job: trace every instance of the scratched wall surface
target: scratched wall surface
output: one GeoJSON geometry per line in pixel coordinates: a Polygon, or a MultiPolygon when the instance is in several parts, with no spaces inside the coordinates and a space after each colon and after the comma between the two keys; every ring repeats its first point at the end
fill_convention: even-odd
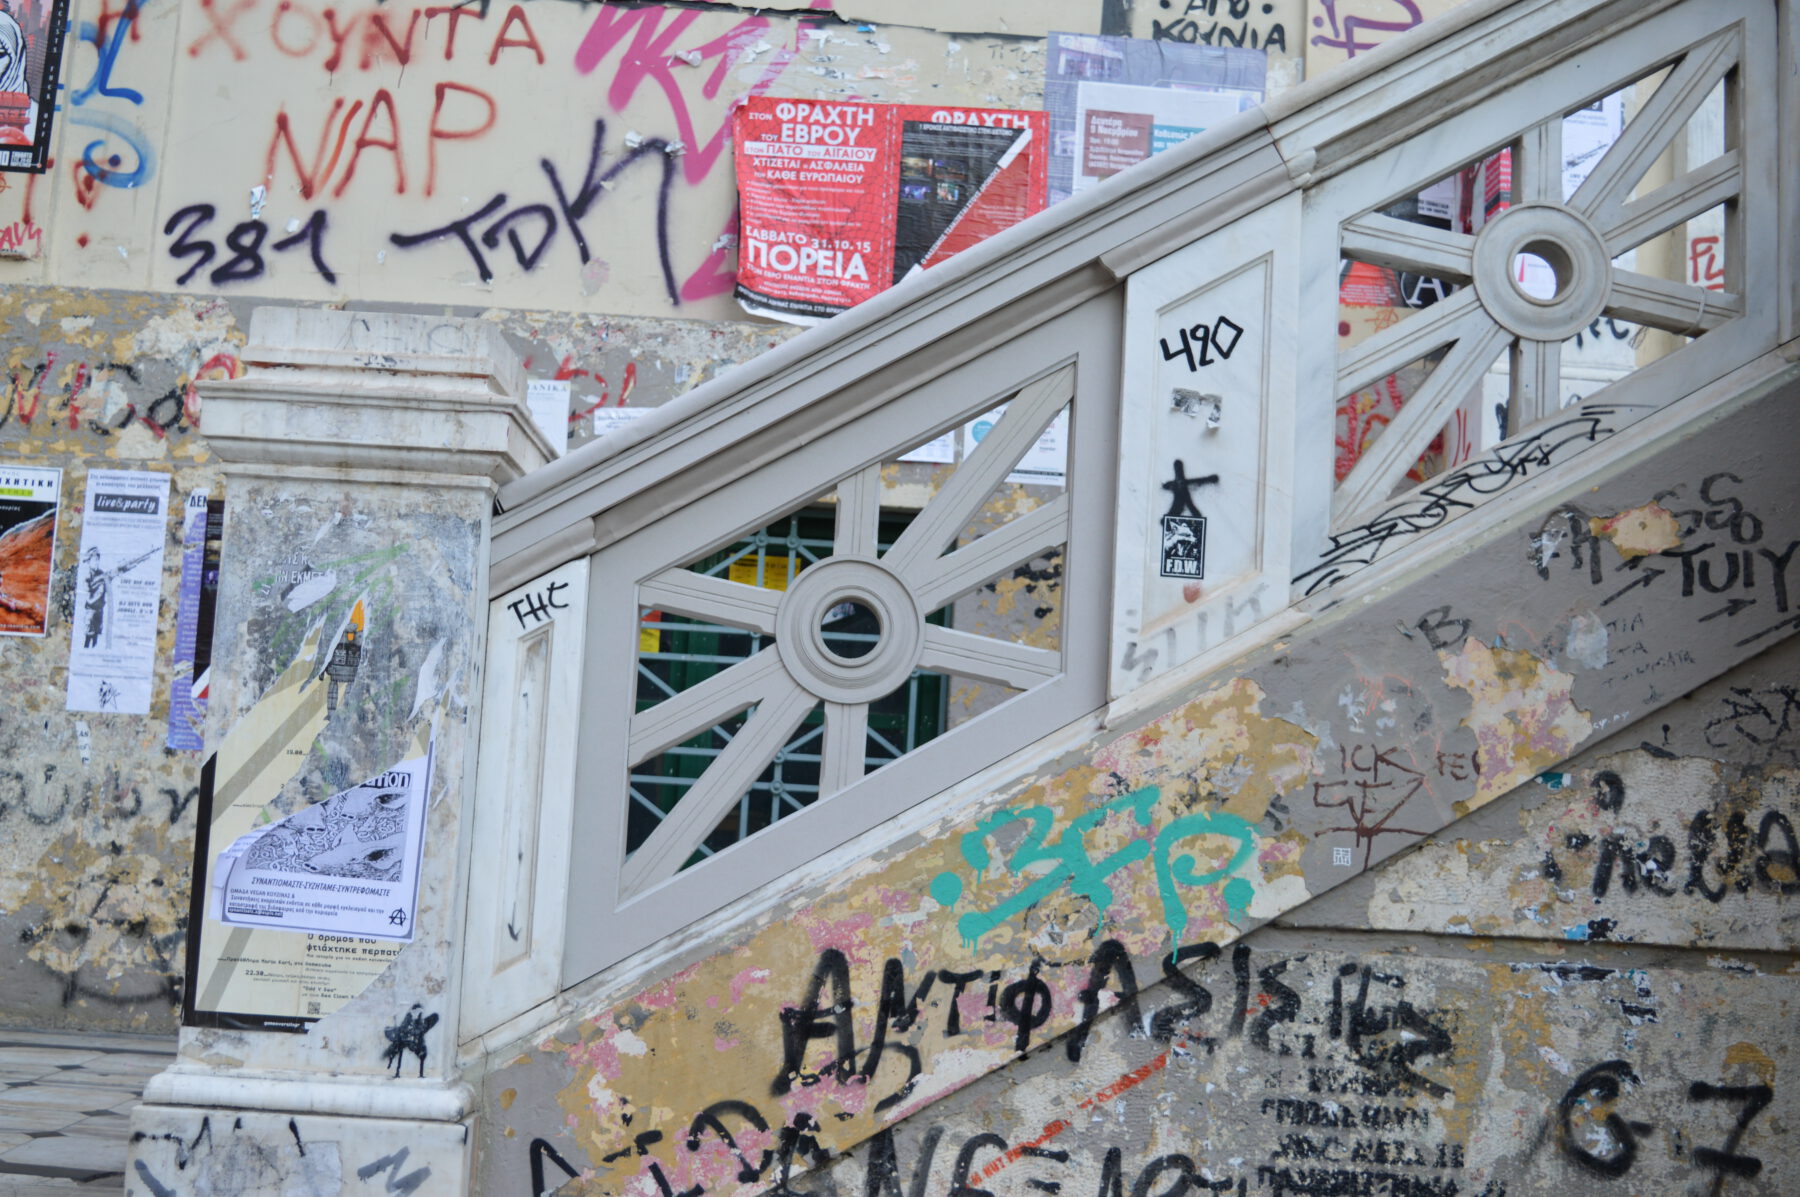
{"type": "Polygon", "coordinates": [[[804,891],[674,974],[604,990],[516,1048],[485,1078],[481,1169],[491,1190],[541,1181],[566,1193],[701,1194],[794,1180],[794,1191],[931,1192],[1093,1192],[1526,1193],[1623,1176],[1621,1191],[1703,1191],[1720,1178],[1749,1192],[1790,1192],[1771,1140],[1797,1111],[1778,1074],[1790,1048],[1796,855],[1786,683],[1795,623],[1789,569],[1800,538],[1800,494],[1762,435],[1776,436],[1790,387],[1628,464],[1599,485],[1532,511],[1176,695],[1156,714],[1119,724],[1025,775],[938,807],[923,831],[804,891]],[[1741,724],[1771,752],[1725,743],[1741,724]]]}

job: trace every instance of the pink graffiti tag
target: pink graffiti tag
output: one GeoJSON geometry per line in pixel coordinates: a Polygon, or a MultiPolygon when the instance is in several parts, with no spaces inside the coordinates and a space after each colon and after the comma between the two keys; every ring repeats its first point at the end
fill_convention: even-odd
{"type": "MultiPolygon", "coordinates": [[[[762,16],[746,17],[725,33],[695,47],[678,50],[677,43],[701,14],[692,10],[674,11],[651,7],[626,9],[602,7],[575,54],[575,67],[582,74],[592,74],[614,50],[624,47],[606,94],[609,105],[622,113],[645,81],[652,81],[666,96],[676,123],[677,136],[686,148],[682,164],[684,180],[693,185],[704,180],[728,143],[730,123],[729,104],[711,134],[702,143],[693,112],[676,73],[676,62],[714,63],[700,90],[706,100],[716,99],[731,67],[747,54],[773,22],[762,16]]],[[[764,94],[797,56],[794,49],[776,47],[748,94],[764,94]]]]}
{"type": "MultiPolygon", "coordinates": [[[[761,52],[756,49],[773,23],[764,16],[748,16],[721,35],[687,49],[678,44],[701,14],[650,7],[625,10],[602,7],[576,52],[575,65],[580,74],[591,74],[617,49],[620,57],[607,92],[608,104],[621,113],[648,80],[662,91],[671,109],[678,139],[686,149],[681,165],[684,180],[692,186],[706,179],[728,143],[732,104],[726,104],[717,125],[702,143],[696,118],[681,87],[678,71],[693,70],[710,61],[713,67],[700,86],[700,96],[716,101],[731,67],[761,52]]],[[[721,240],[679,288],[682,301],[691,301],[731,291],[736,277],[727,266],[728,250],[721,240]]],[[[772,87],[798,55],[796,47],[773,47],[768,60],[746,94],[761,95],[772,87]]],[[[734,209],[723,231],[727,236],[736,232],[738,215],[734,209]]],[[[796,24],[795,45],[811,23],[803,19],[796,24]]],[[[814,0],[813,8],[829,8],[831,0],[814,0]]]]}
{"type": "Polygon", "coordinates": [[[1391,0],[1405,12],[1405,19],[1377,20],[1357,15],[1345,16],[1340,24],[1337,12],[1337,0],[1320,0],[1325,15],[1313,17],[1312,24],[1317,28],[1324,28],[1329,20],[1331,37],[1316,35],[1311,38],[1311,45],[1342,49],[1348,58],[1354,58],[1358,53],[1376,49],[1386,38],[1364,41],[1359,40],[1359,31],[1366,30],[1391,34],[1405,32],[1422,23],[1423,17],[1413,0],[1391,0]]]}

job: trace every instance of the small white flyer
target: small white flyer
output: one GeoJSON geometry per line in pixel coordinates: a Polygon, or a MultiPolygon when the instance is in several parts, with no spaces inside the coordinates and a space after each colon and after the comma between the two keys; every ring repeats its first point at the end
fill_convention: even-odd
{"type": "Polygon", "coordinates": [[[898,461],[934,464],[950,464],[956,462],[956,434],[953,428],[913,449],[899,455],[898,461]]]}
{"type": "Polygon", "coordinates": [[[527,403],[533,420],[549,441],[555,455],[560,456],[567,448],[569,411],[568,407],[571,390],[570,381],[565,379],[530,379],[527,385],[527,403]]]}
{"type": "Polygon", "coordinates": [[[592,414],[592,429],[595,436],[602,436],[629,425],[653,408],[601,407],[595,409],[592,414]]]}
{"type": "MultiPolygon", "coordinates": [[[[1055,417],[1007,476],[1006,482],[1056,486],[1066,485],[1066,468],[1067,412],[1061,412],[1055,417]]],[[[966,459],[1004,414],[1004,409],[995,409],[965,424],[963,431],[963,454],[966,459]]]]}
{"type": "Polygon", "coordinates": [[[211,916],[229,925],[334,934],[410,942],[413,937],[432,753],[402,762],[377,776],[239,837],[217,857],[210,901],[211,916]]]}
{"type": "Polygon", "coordinates": [[[67,710],[138,714],[149,712],[154,669],[171,476],[153,471],[93,470],[88,475],[77,572],[66,703],[67,710]]]}

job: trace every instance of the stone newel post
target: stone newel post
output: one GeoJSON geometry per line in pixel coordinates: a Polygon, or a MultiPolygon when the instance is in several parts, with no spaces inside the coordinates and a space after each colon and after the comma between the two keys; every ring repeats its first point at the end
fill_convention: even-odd
{"type": "Polygon", "coordinates": [[[468,1190],[473,1097],[458,1068],[461,940],[470,850],[465,831],[473,786],[488,579],[488,529],[496,486],[545,462],[551,449],[527,416],[521,368],[497,330],[479,321],[264,307],[252,317],[245,378],[202,386],[208,441],[225,468],[227,514],[213,661],[210,796],[197,851],[187,996],[178,1062],[152,1080],[133,1118],[127,1191],[144,1194],[461,1194],[468,1190]],[[227,924],[213,918],[220,852],[252,830],[277,824],[286,872],[264,875],[313,904],[280,914],[307,924],[349,917],[328,908],[333,893],[375,892],[407,852],[417,856],[411,942],[227,924]],[[434,746],[422,840],[381,786],[356,788],[423,754],[434,746]]]}

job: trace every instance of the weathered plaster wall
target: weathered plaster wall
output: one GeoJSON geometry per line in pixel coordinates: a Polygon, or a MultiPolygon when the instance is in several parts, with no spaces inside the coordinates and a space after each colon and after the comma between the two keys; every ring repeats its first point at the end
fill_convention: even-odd
{"type": "MultiPolygon", "coordinates": [[[[1779,1145],[1800,1109],[1791,1081],[1799,880],[1792,826],[1800,811],[1792,769],[1800,738],[1793,684],[1800,646],[1791,640],[1549,771],[1408,853],[1301,907],[1207,961],[1135,977],[1142,989],[1130,995],[1121,973],[1105,977],[1107,1010],[1079,1046],[1053,1045],[973,1085],[802,1182],[813,1193],[972,1188],[992,1193],[1133,1191],[1296,1194],[1791,1191],[1796,1179],[1779,1145]]],[[[721,1111],[720,1124],[738,1133],[737,1111],[721,1111]]]]}
{"type": "MultiPolygon", "coordinates": [[[[170,519],[155,704],[147,717],[69,715],[61,705],[81,494],[87,470],[100,463],[172,472],[175,503],[196,489],[225,490],[208,458],[195,380],[235,375],[249,310],[269,299],[484,316],[502,326],[532,377],[569,382],[569,444],[592,438],[599,409],[654,406],[791,335],[790,328],[744,321],[730,298],[735,200],[727,137],[731,105],[748,94],[1040,107],[1047,32],[1090,32],[1269,49],[1272,90],[1299,80],[1311,8],[1297,0],[1260,4],[866,0],[688,4],[326,5],[300,0],[187,3],[78,4],[65,53],[53,170],[42,176],[0,175],[0,454],[65,470],[50,636],[0,643],[0,829],[0,1020],[168,1029],[177,988],[199,754],[163,748],[181,528],[170,519]]],[[[295,552],[287,583],[270,583],[293,625],[338,609],[359,569],[339,571],[322,540],[295,552]]],[[[1054,578],[1016,576],[963,615],[1010,625],[1029,605],[1034,636],[1055,635],[1054,578]]],[[[958,719],[994,700],[978,686],[953,696],[958,719]]]]}
{"type": "MultiPolygon", "coordinates": [[[[582,1193],[726,1193],[855,1151],[845,1169],[875,1168],[866,1192],[998,1192],[985,1169],[1062,1119],[1091,1129],[1071,1138],[1072,1186],[1109,1194],[1107,1149],[1132,1149],[1113,1171],[1138,1194],[1183,1190],[1184,1166],[1247,1193],[1379,1193],[1371,1169],[1412,1193],[1530,1192],[1638,1167],[1629,1185],[1673,1189],[1769,1160],[1752,1180],[1764,1192],[1787,1192],[1764,1141],[1730,1137],[1735,1118],[1777,1133],[1793,1111],[1778,1082],[1789,999],[1793,791],[1732,753],[1692,749],[1718,713],[1669,704],[1783,638],[1795,623],[1787,571],[1800,534],[1793,482],[1766,442],[1787,419],[1781,395],[1741,408],[1557,504],[1547,501],[1374,595],[1174,696],[1159,714],[1111,728],[1025,777],[963,798],[918,835],[795,897],[742,937],[641,988],[598,980],[587,1008],[530,1040],[486,1079],[481,1171],[494,1191],[540,1177],[582,1193]],[[1431,846],[1365,883],[1374,894],[1326,929],[1245,934],[1478,811],[1532,849],[1486,848],[1492,877],[1457,911],[1432,889],[1473,853],[1431,846]],[[1662,917],[1668,944],[1708,943],[1706,956],[1659,948],[1633,958],[1588,902],[1608,853],[1619,892],[1629,866],[1638,898],[1700,878],[1662,917]],[[1365,1102],[1405,1134],[1330,1136],[1283,1099],[1365,1102]],[[909,1186],[932,1124],[946,1125],[948,1188],[909,1186]],[[888,1173],[879,1132],[910,1117],[904,1171],[888,1173]],[[1381,930],[1414,917],[1438,939],[1381,930]],[[1124,1034],[1135,1003],[1149,1042],[1124,1034]],[[1524,938],[1510,925],[1554,927],[1554,936],[1524,938]],[[1112,1104],[1142,1082],[1134,1114],[1112,1104]],[[1170,957],[1205,973],[1175,980],[1170,957]]],[[[1765,690],[1783,669],[1780,661],[1730,677],[1720,694],[1765,690]]],[[[1655,946],[1645,921],[1622,929],[1655,946]]]]}
{"type": "MultiPolygon", "coordinates": [[[[197,380],[238,376],[251,299],[9,286],[0,291],[5,360],[0,373],[0,454],[9,462],[64,469],[49,635],[0,639],[0,889],[0,1023],[172,1030],[182,971],[188,881],[202,753],[165,748],[180,571],[182,499],[199,488],[232,500],[207,450],[197,380]],[[155,470],[173,476],[152,708],[145,716],[67,712],[64,697],[85,479],[92,468],[155,470]]],[[[591,440],[596,406],[655,406],[776,343],[789,333],[785,328],[491,309],[462,312],[497,324],[532,377],[570,382],[569,444],[591,440]]],[[[408,596],[389,585],[392,561],[351,553],[320,525],[289,541],[259,594],[264,605],[244,627],[265,643],[271,669],[243,685],[267,684],[275,664],[315,622],[338,622],[360,593],[374,586],[384,599],[376,617],[387,629],[407,625],[408,596]]],[[[396,698],[385,662],[380,687],[366,679],[345,698],[371,728],[392,730],[396,698]]],[[[357,519],[357,495],[345,495],[337,526],[357,519]]],[[[214,714],[208,750],[228,722],[214,714]]]]}

